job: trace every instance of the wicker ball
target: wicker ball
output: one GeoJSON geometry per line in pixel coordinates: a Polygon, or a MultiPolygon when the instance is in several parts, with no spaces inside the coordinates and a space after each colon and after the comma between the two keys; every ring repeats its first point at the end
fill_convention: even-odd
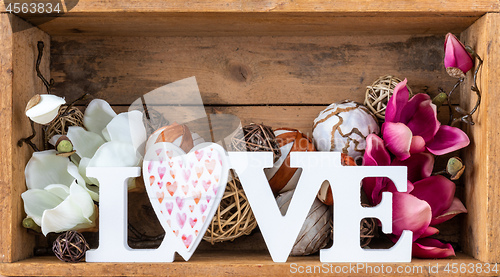
{"type": "MultiPolygon", "coordinates": [[[[396,77],[390,75],[386,75],[378,78],[372,85],[367,87],[364,104],[366,106],[370,109],[377,118],[381,119],[385,119],[385,113],[387,104],[390,98],[393,94],[393,91],[397,84],[401,82],[402,80],[396,77]]],[[[407,86],[410,96],[413,95],[411,89],[407,86]]]]}
{"type": "Polygon", "coordinates": [[[290,152],[296,152],[315,151],[315,148],[311,140],[304,134],[296,129],[284,128],[279,128],[274,131],[282,155],[274,164],[272,168],[266,169],[264,170],[272,190],[275,195],[291,190],[295,189],[301,174],[302,169],[290,167],[290,152]]]}
{"type": "Polygon", "coordinates": [[[250,234],[256,227],[257,223],[246,196],[238,178],[233,176],[227,185],[223,196],[216,213],[212,221],[203,238],[205,240],[213,244],[216,242],[231,241],[241,236],[250,234]]]}
{"type": "MultiPolygon", "coordinates": [[[[315,200],[306,218],[295,242],[290,255],[297,256],[309,255],[319,251],[320,249],[325,247],[330,240],[332,233],[332,221],[333,217],[331,208],[316,199],[315,200]]],[[[283,215],[286,214],[293,195],[294,190],[280,194],[276,199],[277,203],[280,210],[283,215]]]]}
{"type": "Polygon", "coordinates": [[[45,131],[45,142],[47,142],[55,135],[66,135],[69,127],[72,126],[83,126],[83,114],[79,109],[75,107],[71,107],[69,112],[63,116],[60,115],[66,112],[67,106],[61,106],[55,120],[50,123],[45,131]]]}
{"type": "Polygon", "coordinates": [[[252,152],[265,151],[272,151],[274,159],[273,162],[275,162],[281,157],[281,153],[279,145],[277,141],[274,133],[271,127],[261,124],[252,123],[243,127],[243,137],[241,137],[241,133],[237,133],[231,140],[231,150],[236,151],[248,151],[252,152]]]}
{"type": "Polygon", "coordinates": [[[82,234],[75,231],[68,231],[58,236],[53,245],[53,251],[56,257],[65,262],[78,262],[84,258],[86,251],[90,248],[86,241],[82,234]]]}
{"type": "MultiPolygon", "coordinates": [[[[377,221],[373,218],[365,218],[361,220],[360,229],[360,243],[361,247],[363,247],[367,246],[375,235],[375,230],[377,227],[377,221]]],[[[363,204],[364,207],[367,207],[369,205],[363,204]]]]}

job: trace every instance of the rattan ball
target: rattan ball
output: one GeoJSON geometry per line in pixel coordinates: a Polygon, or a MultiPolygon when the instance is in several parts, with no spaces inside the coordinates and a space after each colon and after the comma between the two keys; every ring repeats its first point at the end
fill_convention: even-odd
{"type": "Polygon", "coordinates": [[[58,259],[65,262],[78,262],[84,258],[86,251],[90,248],[82,234],[75,231],[68,231],[57,237],[58,238],[54,241],[52,250],[58,259]]]}
{"type": "MultiPolygon", "coordinates": [[[[373,218],[365,218],[361,220],[360,229],[360,243],[361,247],[363,247],[368,246],[375,234],[375,230],[377,226],[377,221],[373,218]]],[[[364,207],[367,207],[368,205],[363,204],[364,207]]]]}
{"type": "Polygon", "coordinates": [[[228,183],[225,191],[216,213],[203,238],[204,240],[213,244],[217,242],[231,241],[244,235],[248,235],[256,228],[257,223],[248,201],[239,180],[231,171],[232,177],[228,183]]]}
{"type": "MultiPolygon", "coordinates": [[[[402,80],[394,76],[388,75],[384,75],[386,76],[379,77],[372,85],[367,87],[364,104],[366,106],[370,109],[377,118],[381,119],[385,119],[385,113],[388,102],[393,93],[393,91],[397,84],[401,82],[402,80]]],[[[407,87],[411,97],[412,92],[408,85],[407,87]]]]}
{"type": "Polygon", "coordinates": [[[71,107],[68,113],[67,112],[64,116],[60,116],[66,112],[67,106],[61,106],[58,114],[54,120],[48,125],[45,131],[45,142],[47,142],[55,135],[66,135],[69,127],[72,126],[83,126],[83,113],[76,107],[71,107]]]}
{"type": "Polygon", "coordinates": [[[252,123],[243,127],[243,137],[241,137],[241,133],[237,133],[232,139],[231,144],[231,150],[236,151],[248,151],[252,152],[265,151],[272,151],[274,156],[273,163],[274,163],[281,157],[281,153],[279,144],[276,139],[275,135],[271,127],[261,124],[252,123]]]}

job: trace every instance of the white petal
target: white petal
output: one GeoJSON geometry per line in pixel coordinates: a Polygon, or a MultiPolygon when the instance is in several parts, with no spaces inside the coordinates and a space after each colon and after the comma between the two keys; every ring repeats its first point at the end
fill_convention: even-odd
{"type": "Polygon", "coordinates": [[[143,157],[144,153],[144,147],[146,139],[146,130],[143,121],[143,116],[142,112],[136,110],[134,111],[121,113],[116,116],[111,121],[106,127],[103,131],[103,136],[110,141],[115,141],[128,143],[133,145],[133,146],[143,157]]]}
{"type": "Polygon", "coordinates": [[[83,123],[87,130],[95,133],[101,135],[103,130],[116,115],[116,114],[111,107],[106,101],[99,99],[93,99],[88,105],[85,111],[83,119],[83,123]]]}
{"type": "Polygon", "coordinates": [[[98,192],[95,191],[88,188],[88,185],[87,187],[86,182],[79,172],[79,168],[75,165],[72,163],[71,162],[68,166],[68,170],[69,174],[73,176],[76,180],[78,184],[79,185],[87,191],[94,201],[99,201],[99,196],[98,192]]]}
{"type": "Polygon", "coordinates": [[[129,143],[117,142],[112,141],[104,144],[100,147],[94,156],[90,161],[88,167],[130,167],[137,166],[139,163],[141,158],[135,150],[133,146],[129,143]]]}
{"type": "Polygon", "coordinates": [[[90,218],[94,212],[94,207],[93,202],[90,196],[82,187],[75,183],[73,183],[70,188],[70,195],[56,207],[51,209],[45,210],[42,217],[42,222],[41,226],[43,235],[46,235],[50,232],[60,232],[70,230],[74,230],[78,225],[78,228],[91,227],[96,224],[90,218]]]}
{"type": "Polygon", "coordinates": [[[63,200],[54,194],[42,189],[30,189],[21,194],[24,204],[24,209],[28,217],[33,219],[37,225],[41,226],[42,222],[42,216],[44,211],[55,207],[60,204],[63,200]]]}
{"type": "Polygon", "coordinates": [[[82,212],[82,214],[86,219],[90,219],[90,218],[94,212],[94,203],[91,198],[87,191],[81,186],[79,185],[75,182],[70,186],[69,191],[69,196],[74,203],[79,206],[82,212]]]}
{"type": "Polygon", "coordinates": [[[57,116],[59,109],[61,105],[65,104],[64,98],[49,94],[41,94],[40,97],[40,102],[28,110],[26,111],[26,115],[32,120],[37,123],[42,124],[46,124],[50,122],[57,116]]]}
{"type": "Polygon", "coordinates": [[[82,158],[79,164],[78,168],[79,172],[84,179],[87,184],[98,184],[96,179],[91,177],[87,177],[86,174],[86,170],[91,159],[89,158],[82,158]]]}
{"type": "Polygon", "coordinates": [[[61,184],[70,186],[74,179],[68,172],[67,168],[70,161],[69,159],[61,156],[57,156],[55,150],[46,150],[48,151],[35,152],[26,166],[25,171],[26,184],[29,190],[35,188],[42,189],[48,185],[53,184],[61,184]]]}
{"type": "Polygon", "coordinates": [[[92,158],[95,153],[100,146],[105,143],[104,139],[98,134],[91,132],[85,130],[84,128],[76,126],[68,127],[67,137],[72,141],[73,147],[76,152],[81,158],[85,157],[92,158]]]}
{"type": "MultiPolygon", "coordinates": [[[[116,142],[112,141],[104,144],[98,150],[94,156],[89,163],[87,167],[129,167],[138,166],[140,162],[141,158],[132,145],[128,143],[116,142]]],[[[96,182],[93,184],[98,184],[96,179],[96,182]]]]}
{"type": "Polygon", "coordinates": [[[63,200],[68,197],[70,193],[70,189],[68,186],[57,184],[53,184],[44,188],[44,190],[58,197],[62,200],[63,200]]]}
{"type": "Polygon", "coordinates": [[[85,180],[84,179],[81,175],[78,170],[78,168],[75,164],[71,163],[69,163],[67,167],[67,170],[70,175],[76,180],[79,185],[83,185],[85,184],[85,180]]]}
{"type": "Polygon", "coordinates": [[[54,135],[48,142],[53,146],[55,147],[56,144],[59,138],[63,136],[61,135],[54,135]]]}

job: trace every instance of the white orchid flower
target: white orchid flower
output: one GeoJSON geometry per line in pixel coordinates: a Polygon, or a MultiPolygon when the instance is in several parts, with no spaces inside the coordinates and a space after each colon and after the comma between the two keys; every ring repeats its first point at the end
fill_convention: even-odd
{"type": "Polygon", "coordinates": [[[89,103],[83,117],[84,128],[80,127],[69,127],[67,136],[71,141],[79,159],[78,166],[78,170],[84,179],[89,184],[99,185],[98,181],[94,178],[86,176],[86,167],[128,167],[139,166],[144,154],[144,147],[146,139],[146,130],[143,121],[143,114],[139,111],[133,111],[121,113],[117,115],[105,100],[95,99],[89,103]]]}
{"type": "Polygon", "coordinates": [[[59,232],[71,230],[76,230],[94,227],[97,214],[93,201],[88,192],[80,185],[73,181],[69,187],[62,184],[53,184],[46,186],[42,189],[35,188],[28,190],[21,195],[24,202],[24,208],[28,218],[32,218],[35,223],[40,226],[44,235],[46,235],[51,232],[59,232]]]}
{"type": "Polygon", "coordinates": [[[86,184],[84,179],[78,171],[78,167],[68,159],[68,158],[56,155],[58,151],[52,150],[47,150],[45,151],[35,152],[25,167],[25,177],[28,190],[37,189],[43,189],[50,185],[57,184],[63,185],[69,188],[75,180],[90,196],[94,201],[99,201],[99,196],[97,192],[97,188],[88,187],[86,184]]]}
{"type": "Polygon", "coordinates": [[[44,94],[40,95],[35,95],[28,103],[25,114],[33,121],[42,125],[50,123],[57,115],[59,111],[60,106],[66,103],[64,98],[49,94],[44,94]]]}

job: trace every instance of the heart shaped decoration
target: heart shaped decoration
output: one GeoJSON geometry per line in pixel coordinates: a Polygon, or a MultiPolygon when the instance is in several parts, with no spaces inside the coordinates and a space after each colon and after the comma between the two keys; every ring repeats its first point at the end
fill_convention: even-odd
{"type": "Polygon", "coordinates": [[[159,185],[150,185],[146,187],[149,198],[157,217],[166,233],[165,238],[166,242],[187,261],[196,249],[211,222],[211,219],[214,215],[225,190],[227,182],[229,166],[225,151],[220,145],[213,143],[203,143],[194,147],[189,153],[185,153],[182,149],[171,143],[161,142],[151,146],[146,153],[143,164],[143,179],[149,183],[153,180],[159,185]],[[164,159],[169,161],[165,167],[164,159]]]}

